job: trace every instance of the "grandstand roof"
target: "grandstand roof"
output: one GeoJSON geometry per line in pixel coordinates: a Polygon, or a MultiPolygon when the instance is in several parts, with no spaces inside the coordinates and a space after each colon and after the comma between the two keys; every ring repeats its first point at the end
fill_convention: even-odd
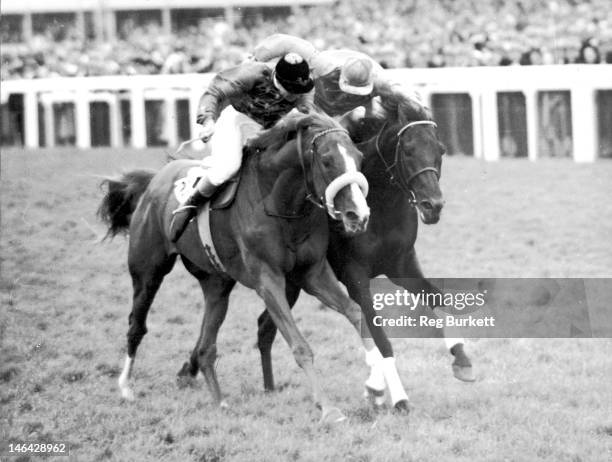
{"type": "Polygon", "coordinates": [[[174,9],[189,8],[205,9],[210,8],[220,8],[232,6],[239,7],[256,7],[302,5],[330,3],[334,0],[132,0],[128,2],[124,0],[63,0],[59,2],[51,2],[47,0],[1,0],[0,5],[1,14],[45,13],[56,12],[72,12],[82,10],[96,10],[100,9],[119,10],[140,10],[170,8],[174,9]]]}

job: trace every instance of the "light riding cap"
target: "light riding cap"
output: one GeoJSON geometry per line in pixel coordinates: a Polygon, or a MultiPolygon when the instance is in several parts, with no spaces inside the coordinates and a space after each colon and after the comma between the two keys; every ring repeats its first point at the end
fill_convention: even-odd
{"type": "Polygon", "coordinates": [[[339,86],[341,90],[347,93],[358,95],[368,95],[372,93],[374,85],[373,63],[370,60],[362,58],[349,58],[342,66],[339,79],[339,86]]]}

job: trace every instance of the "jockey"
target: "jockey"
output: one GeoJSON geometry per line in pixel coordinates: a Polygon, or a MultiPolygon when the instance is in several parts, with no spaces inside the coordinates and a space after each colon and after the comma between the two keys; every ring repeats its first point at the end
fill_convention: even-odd
{"type": "Polygon", "coordinates": [[[385,99],[393,94],[395,101],[405,100],[422,105],[418,96],[415,92],[408,90],[403,86],[384,77],[382,67],[366,54],[351,50],[333,50],[317,51],[311,43],[298,37],[285,34],[273,34],[262,41],[254,50],[253,59],[264,62],[278,58],[288,52],[297,52],[307,60],[311,68],[315,84],[314,104],[330,116],[341,116],[360,106],[364,106],[368,115],[381,118],[386,118],[385,99]]]}
{"type": "Polygon", "coordinates": [[[170,230],[170,240],[175,243],[183,232],[191,219],[196,215],[197,207],[202,204],[215,192],[216,188],[236,174],[242,162],[242,150],[246,140],[262,129],[271,127],[284,115],[294,109],[308,113],[313,107],[313,95],[311,91],[314,85],[309,66],[302,56],[293,51],[282,56],[274,67],[261,62],[249,61],[217,74],[200,100],[197,115],[197,123],[202,125],[201,140],[206,142],[210,139],[211,154],[202,161],[207,172],[199,181],[193,194],[175,211],[170,230]]]}

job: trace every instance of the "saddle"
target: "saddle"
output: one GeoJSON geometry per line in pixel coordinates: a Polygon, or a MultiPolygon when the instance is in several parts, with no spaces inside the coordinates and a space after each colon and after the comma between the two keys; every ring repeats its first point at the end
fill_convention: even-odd
{"type": "MultiPolygon", "coordinates": [[[[240,171],[227,181],[218,187],[211,197],[207,202],[213,210],[228,208],[233,203],[239,184],[241,175],[240,171]]],[[[200,178],[205,174],[205,170],[201,166],[196,166],[189,169],[184,177],[174,182],[174,195],[179,203],[184,203],[193,193],[200,178]]]]}
{"type": "Polygon", "coordinates": [[[229,207],[234,201],[241,177],[240,172],[239,172],[219,187],[211,197],[209,201],[211,210],[225,209],[229,207]]]}
{"type": "Polygon", "coordinates": [[[213,242],[210,218],[211,211],[230,207],[235,198],[240,179],[239,173],[220,186],[210,199],[199,208],[196,219],[198,232],[204,251],[210,262],[217,272],[226,273],[226,270],[221,260],[213,242]]]}

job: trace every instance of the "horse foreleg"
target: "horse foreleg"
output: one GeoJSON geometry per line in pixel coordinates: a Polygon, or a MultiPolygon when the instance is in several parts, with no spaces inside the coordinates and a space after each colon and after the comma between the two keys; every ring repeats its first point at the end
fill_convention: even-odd
{"type": "MultiPolygon", "coordinates": [[[[263,376],[264,386],[264,391],[273,391],[275,387],[274,382],[271,352],[272,346],[277,332],[277,328],[267,310],[264,310],[258,318],[258,338],[257,343],[260,353],[263,376]]],[[[288,303],[291,309],[299,296],[300,289],[292,284],[287,284],[285,292],[288,303]]]]}
{"type": "MultiPolygon", "coordinates": [[[[423,291],[427,293],[441,293],[440,289],[436,287],[424,276],[417,258],[415,249],[412,249],[402,254],[395,268],[386,274],[391,281],[409,291],[416,293],[423,291]]],[[[458,379],[462,381],[471,382],[475,381],[474,375],[471,362],[464,350],[465,339],[460,337],[452,337],[448,336],[449,330],[444,327],[443,332],[445,345],[454,358],[452,365],[453,375],[458,379]]],[[[430,307],[438,317],[444,317],[445,315],[438,307],[430,307]]]]}
{"type": "Polygon", "coordinates": [[[322,410],[321,422],[337,422],[346,418],[338,408],[333,407],[324,393],[318,376],[314,367],[314,356],[312,350],[299,330],[291,313],[290,307],[286,300],[285,287],[285,276],[268,268],[260,268],[260,281],[256,289],[258,293],[263,300],[273,321],[287,342],[299,367],[303,369],[311,385],[315,402],[322,410]]]}
{"type": "MultiPolygon", "coordinates": [[[[392,402],[397,411],[407,412],[409,408],[407,396],[396,369],[391,346],[386,335],[382,329],[374,325],[373,321],[374,313],[371,297],[369,297],[369,303],[363,303],[360,310],[358,305],[347,295],[339,283],[327,260],[307,276],[305,288],[311,295],[317,297],[320,301],[346,316],[359,333],[366,350],[366,361],[373,371],[373,376],[365,386],[371,385],[372,390],[384,391],[384,384],[380,379],[380,370],[389,388],[392,402]],[[370,331],[374,341],[362,335],[361,327],[362,311],[366,320],[367,327],[370,331]],[[378,353],[381,346],[385,354],[378,353]]],[[[355,300],[363,300],[363,293],[357,293],[355,300]]],[[[369,280],[366,276],[366,287],[369,287],[369,280]]],[[[350,295],[351,291],[355,287],[348,287],[350,295]]]]}

